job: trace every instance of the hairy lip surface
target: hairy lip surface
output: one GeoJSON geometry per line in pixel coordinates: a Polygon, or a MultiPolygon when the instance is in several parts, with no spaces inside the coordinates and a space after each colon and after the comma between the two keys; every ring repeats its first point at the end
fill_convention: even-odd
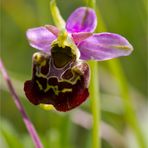
{"type": "Polygon", "coordinates": [[[40,66],[39,62],[37,65],[36,63],[38,62],[33,62],[33,71],[32,80],[29,80],[25,82],[24,86],[24,90],[26,95],[30,102],[36,105],[41,104],[39,103],[46,104],[51,104],[59,111],[68,111],[78,106],[82,103],[88,98],[89,94],[88,90],[89,72],[89,67],[86,62],[78,61],[71,61],[62,68],[56,68],[53,61],[52,57],[48,55],[48,56],[44,53],[38,54],[42,57],[42,62],[40,66]]]}

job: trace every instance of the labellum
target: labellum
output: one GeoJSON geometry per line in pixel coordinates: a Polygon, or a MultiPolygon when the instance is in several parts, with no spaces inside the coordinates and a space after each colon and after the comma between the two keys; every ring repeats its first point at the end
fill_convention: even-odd
{"type": "Polygon", "coordinates": [[[57,44],[53,44],[53,46],[51,50],[51,56],[47,53],[43,52],[38,52],[33,55],[33,71],[32,80],[26,81],[24,87],[25,93],[30,102],[34,104],[34,105],[43,104],[51,104],[59,111],[64,111],[64,112],[72,109],[79,105],[86,100],[89,95],[88,91],[89,77],[89,67],[87,63],[81,60],[77,59],[77,58],[76,54],[74,54],[71,47],[67,46],[63,47],[59,47],[59,45],[57,44]]]}

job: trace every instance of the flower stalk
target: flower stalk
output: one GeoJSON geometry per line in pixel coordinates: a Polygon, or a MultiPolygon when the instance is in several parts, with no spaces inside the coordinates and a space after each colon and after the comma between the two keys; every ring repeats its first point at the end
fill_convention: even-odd
{"type": "Polygon", "coordinates": [[[50,3],[50,7],[51,11],[49,12],[51,12],[54,19],[54,22],[56,26],[60,29],[64,29],[65,27],[65,21],[64,20],[61,16],[60,12],[56,5],[56,1],[55,0],[51,0],[50,3]]]}
{"type": "Polygon", "coordinates": [[[10,79],[9,75],[8,75],[6,70],[1,59],[0,60],[0,70],[3,76],[3,77],[6,82],[10,93],[15,104],[17,108],[21,114],[25,125],[34,143],[35,147],[36,148],[43,148],[43,146],[37,133],[34,127],[26,113],[24,108],[20,101],[20,100],[14,88],[10,79]]]}
{"type": "MultiPolygon", "coordinates": [[[[122,68],[119,60],[117,59],[115,59],[107,62],[109,66],[110,69],[115,77],[116,77],[117,83],[119,87],[120,93],[124,108],[125,112],[125,117],[127,121],[127,122],[133,131],[137,140],[139,147],[144,148],[146,147],[146,144],[143,136],[142,131],[139,125],[139,120],[138,122],[137,116],[134,110],[129,92],[128,84],[122,68]]],[[[97,7],[97,10],[96,10],[99,17],[98,17],[100,24],[99,28],[97,28],[97,31],[105,31],[107,30],[103,20],[102,19],[99,9],[97,7]]],[[[93,1],[95,0],[91,0],[93,1]]],[[[93,4],[92,2],[91,4],[93,4]]]]}
{"type": "MultiPolygon", "coordinates": [[[[99,66],[97,61],[90,61],[89,63],[91,71],[91,75],[90,88],[89,87],[90,91],[91,106],[92,118],[93,116],[92,135],[92,147],[95,148],[101,148],[101,141],[100,134],[101,118],[101,114],[100,103],[100,99],[99,82],[99,66]]],[[[96,1],[94,0],[89,0],[88,2],[88,6],[92,7],[95,11],[95,7],[96,1]]]]}
{"type": "Polygon", "coordinates": [[[92,115],[93,119],[92,128],[92,148],[101,148],[100,130],[101,118],[100,101],[99,84],[99,72],[98,63],[95,61],[90,61],[89,63],[91,71],[91,75],[90,88],[89,87],[90,92],[91,108],[92,115]]]}
{"type": "Polygon", "coordinates": [[[134,133],[140,148],[145,148],[146,146],[146,144],[143,136],[142,131],[139,125],[139,120],[138,122],[137,116],[134,110],[134,108],[132,104],[132,101],[130,97],[129,90],[126,78],[125,78],[122,67],[120,65],[119,61],[116,59],[113,60],[108,62],[110,69],[115,77],[117,81],[117,84],[119,87],[120,92],[124,108],[125,113],[125,117],[127,122],[133,131],[134,133]]]}

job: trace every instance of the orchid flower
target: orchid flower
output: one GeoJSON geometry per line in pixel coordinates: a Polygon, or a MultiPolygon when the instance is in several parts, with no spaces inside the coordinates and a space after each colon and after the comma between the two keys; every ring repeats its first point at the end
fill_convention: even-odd
{"type": "Polygon", "coordinates": [[[78,106],[82,103],[88,98],[89,94],[88,90],[90,75],[90,70],[88,64],[85,62],[89,60],[103,61],[122,56],[126,56],[130,54],[133,50],[132,46],[125,38],[120,35],[106,32],[102,33],[93,33],[95,29],[97,24],[97,20],[96,15],[93,9],[86,7],[80,7],[73,12],[69,17],[64,28],[60,30],[54,26],[50,25],[46,25],[41,27],[34,28],[27,31],[27,37],[31,46],[41,51],[33,54],[33,71],[32,80],[26,81],[24,86],[24,90],[26,95],[30,102],[36,105],[42,104],[47,105],[52,105],[59,111],[68,111],[78,106]]]}

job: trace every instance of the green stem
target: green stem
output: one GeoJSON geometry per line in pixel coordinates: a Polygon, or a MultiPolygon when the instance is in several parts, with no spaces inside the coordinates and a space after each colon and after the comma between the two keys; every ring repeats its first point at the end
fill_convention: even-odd
{"type": "MultiPolygon", "coordinates": [[[[100,101],[99,80],[99,70],[98,63],[95,61],[90,61],[89,63],[91,71],[91,75],[90,88],[89,87],[90,91],[91,107],[93,120],[92,131],[92,148],[101,148],[100,130],[101,118],[100,101]]],[[[96,9],[96,0],[88,0],[87,3],[89,7],[92,7],[95,11],[96,9]]]]}
{"type": "MultiPolygon", "coordinates": [[[[137,116],[134,110],[134,109],[129,92],[128,84],[125,76],[121,66],[119,60],[115,59],[116,60],[111,60],[108,62],[109,66],[117,80],[118,85],[120,90],[121,97],[122,99],[125,112],[125,117],[127,122],[133,131],[138,142],[140,148],[144,148],[146,147],[146,143],[143,136],[142,131],[139,125],[139,120],[138,122],[137,116]]],[[[97,13],[99,25],[99,27],[97,27],[97,32],[99,32],[106,31],[106,27],[102,19],[101,14],[99,10],[100,9],[96,9],[97,13]]],[[[94,2],[91,3],[91,4],[92,5],[94,2]]]]}
{"type": "Polygon", "coordinates": [[[50,10],[52,11],[50,11],[52,15],[52,17],[56,26],[60,29],[64,29],[65,27],[65,22],[61,15],[59,10],[57,6],[56,5],[56,1],[55,0],[51,0],[50,3],[50,10]]]}
{"type": "Polygon", "coordinates": [[[95,10],[96,6],[95,8],[96,4],[96,0],[86,0],[86,3],[87,5],[95,10]]]}
{"type": "Polygon", "coordinates": [[[134,112],[134,107],[133,107],[131,98],[129,92],[128,84],[126,78],[125,78],[123,70],[120,64],[119,60],[115,59],[113,60],[112,60],[108,62],[109,66],[117,81],[117,85],[118,84],[121,95],[122,100],[124,108],[125,113],[125,117],[128,124],[129,124],[133,131],[136,137],[139,144],[139,147],[142,148],[146,148],[146,143],[145,143],[141,128],[140,128],[138,119],[137,118],[135,110],[134,112]]]}
{"type": "Polygon", "coordinates": [[[92,131],[92,148],[101,148],[100,131],[100,126],[101,122],[100,124],[101,113],[100,108],[100,104],[99,99],[100,101],[99,88],[99,72],[98,63],[95,61],[90,61],[89,63],[91,71],[91,75],[90,88],[89,87],[90,91],[91,107],[93,120],[92,131]]]}

